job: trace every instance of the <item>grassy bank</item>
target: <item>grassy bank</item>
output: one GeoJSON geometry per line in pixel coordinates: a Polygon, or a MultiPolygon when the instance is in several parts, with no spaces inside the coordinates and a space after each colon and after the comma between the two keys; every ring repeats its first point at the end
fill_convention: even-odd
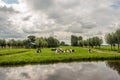
{"type": "Polygon", "coordinates": [[[68,46],[66,47],[61,47],[64,49],[69,49],[71,48],[75,50],[75,52],[73,53],[67,53],[57,54],[49,48],[46,48],[42,49],[42,53],[38,54],[37,52],[36,54],[36,49],[0,49],[0,64],[1,66],[6,65],[17,65],[32,64],[45,64],[50,63],[65,62],[80,61],[89,61],[104,60],[120,60],[120,54],[111,54],[107,53],[97,52],[88,53],[88,50],[84,48],[74,47],[68,46]]]}
{"type": "Polygon", "coordinates": [[[120,53],[120,51],[118,51],[118,47],[116,46],[112,48],[112,49],[111,51],[111,46],[102,46],[99,48],[94,47],[94,49],[99,50],[106,52],[111,52],[116,53],[120,53]]]}

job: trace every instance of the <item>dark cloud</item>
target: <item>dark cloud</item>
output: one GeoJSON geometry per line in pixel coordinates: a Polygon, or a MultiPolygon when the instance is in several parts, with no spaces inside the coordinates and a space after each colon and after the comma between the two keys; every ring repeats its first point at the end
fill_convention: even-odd
{"type": "Polygon", "coordinates": [[[97,31],[96,35],[102,35],[104,33],[101,31],[97,31]]]}
{"type": "Polygon", "coordinates": [[[71,23],[71,24],[67,29],[66,31],[76,33],[81,33],[79,34],[83,33],[86,33],[86,31],[91,30],[96,27],[98,26],[90,22],[84,22],[75,20],[78,22],[75,22],[71,23]]]}
{"type": "MultiPolygon", "coordinates": [[[[89,0],[83,1],[85,0],[19,0],[19,3],[17,4],[4,4],[0,3],[0,5],[5,5],[0,7],[0,31],[2,31],[2,34],[0,34],[2,36],[4,35],[4,31],[5,33],[7,29],[9,33],[10,32],[13,32],[19,36],[33,34],[40,34],[58,31],[59,32],[61,32],[72,33],[67,36],[69,36],[73,33],[76,34],[83,34],[89,36],[94,36],[94,34],[99,35],[104,35],[101,33],[104,33],[106,29],[108,32],[112,31],[112,29],[108,29],[110,25],[114,24],[115,22],[118,23],[120,22],[119,16],[120,12],[117,8],[116,10],[113,6],[110,5],[118,5],[116,2],[116,0],[92,0],[94,1],[89,0]],[[18,10],[19,12],[15,11],[18,10]]],[[[9,34],[8,37],[10,36],[9,34]]],[[[12,35],[15,36],[17,35],[12,35]]]]}
{"type": "Polygon", "coordinates": [[[20,31],[18,31],[16,29],[17,26],[15,26],[11,23],[13,22],[9,20],[12,14],[13,15],[19,13],[11,7],[3,6],[4,7],[0,7],[0,16],[1,14],[0,19],[0,37],[3,38],[20,38],[24,36],[18,32],[20,31]]]}
{"type": "Polygon", "coordinates": [[[62,1],[60,0],[56,0],[57,4],[58,4],[64,8],[69,9],[75,8],[76,7],[80,5],[81,5],[80,1],[76,0],[66,0],[62,1]]]}
{"type": "Polygon", "coordinates": [[[34,0],[28,1],[30,0],[23,0],[26,1],[29,6],[34,10],[43,10],[51,8],[51,6],[55,5],[54,4],[54,0],[34,0]]]}
{"type": "Polygon", "coordinates": [[[24,16],[23,21],[27,21],[33,16],[29,15],[25,17],[24,16]]]}
{"type": "Polygon", "coordinates": [[[26,77],[24,78],[30,79],[31,78],[28,73],[23,72],[22,74],[21,72],[21,77],[26,77]]]}
{"type": "Polygon", "coordinates": [[[3,6],[4,7],[0,7],[0,12],[5,13],[10,13],[8,14],[15,13],[19,13],[19,12],[15,10],[11,7],[3,6]]]}
{"type": "Polygon", "coordinates": [[[89,29],[89,30],[94,28],[98,26],[97,25],[92,23],[80,23],[82,24],[82,28],[85,29],[89,29]]]}
{"type": "Polygon", "coordinates": [[[45,80],[78,80],[75,78],[77,78],[75,73],[74,75],[74,71],[73,71],[68,68],[62,68],[57,70],[56,70],[54,74],[50,75],[48,75],[48,79],[45,80]]]}
{"type": "Polygon", "coordinates": [[[2,33],[0,33],[0,37],[3,38],[25,38],[27,35],[15,32],[11,33],[13,32],[4,33],[6,32],[2,33]]]}

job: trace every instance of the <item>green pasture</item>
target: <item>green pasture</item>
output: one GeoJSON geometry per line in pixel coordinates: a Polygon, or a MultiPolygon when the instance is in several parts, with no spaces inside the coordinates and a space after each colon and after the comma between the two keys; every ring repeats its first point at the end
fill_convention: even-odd
{"type": "Polygon", "coordinates": [[[3,65],[17,65],[32,64],[46,64],[50,63],[65,62],[80,61],[96,61],[101,60],[99,61],[104,60],[120,60],[120,54],[118,53],[109,53],[109,51],[105,52],[101,52],[93,51],[92,53],[88,53],[88,49],[87,48],[83,48],[77,47],[65,46],[67,47],[60,47],[63,49],[73,49],[76,51],[72,53],[65,53],[57,54],[53,51],[51,51],[51,48],[43,48],[41,53],[36,53],[36,49],[14,49],[16,48],[12,49],[7,48],[5,49],[0,49],[0,63],[1,67],[3,65]]]}
{"type": "Polygon", "coordinates": [[[102,46],[99,48],[94,47],[94,49],[100,50],[103,51],[107,52],[105,51],[109,52],[113,52],[120,53],[119,49],[118,51],[118,46],[112,47],[112,51],[111,49],[111,46],[102,46]]]}

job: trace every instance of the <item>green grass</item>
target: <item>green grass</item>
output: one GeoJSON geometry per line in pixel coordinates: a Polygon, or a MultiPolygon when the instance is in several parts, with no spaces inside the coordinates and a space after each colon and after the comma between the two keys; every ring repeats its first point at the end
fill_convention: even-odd
{"type": "Polygon", "coordinates": [[[28,49],[21,49],[15,48],[17,49],[13,48],[15,49],[9,48],[2,48],[4,49],[0,49],[0,56],[6,55],[10,55],[19,53],[23,53],[29,51],[28,49]]]}
{"type": "Polygon", "coordinates": [[[104,53],[100,52],[102,53],[96,52],[88,53],[88,50],[84,48],[74,47],[68,46],[66,47],[61,47],[64,49],[71,49],[71,48],[75,50],[75,52],[73,53],[67,53],[57,54],[49,48],[46,48],[42,49],[42,53],[36,53],[36,49],[0,49],[0,64],[1,66],[6,65],[17,65],[32,64],[46,64],[50,63],[65,62],[81,61],[94,61],[98,60],[96,61],[101,60],[120,60],[120,54],[114,54],[104,53]]]}
{"type": "Polygon", "coordinates": [[[118,49],[117,51],[118,47],[116,45],[115,50],[113,46],[113,50],[111,50],[111,46],[102,46],[99,48],[95,48],[94,46],[94,49],[97,49],[103,51],[111,52],[115,52],[119,53],[118,49]]]}

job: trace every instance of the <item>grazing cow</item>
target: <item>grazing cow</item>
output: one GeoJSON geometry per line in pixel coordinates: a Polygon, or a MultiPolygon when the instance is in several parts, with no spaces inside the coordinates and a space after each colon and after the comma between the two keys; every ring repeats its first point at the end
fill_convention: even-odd
{"type": "Polygon", "coordinates": [[[88,51],[90,53],[93,51],[89,48],[88,51]]]}
{"type": "Polygon", "coordinates": [[[60,47],[58,50],[57,48],[55,52],[58,53],[62,53],[63,51],[60,47]]]}
{"type": "Polygon", "coordinates": [[[76,50],[71,49],[67,49],[63,51],[65,52],[63,53],[71,53],[75,51],[76,50]]]}
{"type": "Polygon", "coordinates": [[[68,49],[64,50],[62,48],[58,48],[58,50],[57,48],[55,52],[58,53],[71,53],[76,51],[72,49],[68,49]]]}
{"type": "Polygon", "coordinates": [[[70,49],[71,54],[72,52],[76,52],[75,51],[74,49],[70,49]]]}
{"type": "Polygon", "coordinates": [[[39,47],[36,51],[37,53],[41,53],[42,52],[40,48],[39,47]]]}

